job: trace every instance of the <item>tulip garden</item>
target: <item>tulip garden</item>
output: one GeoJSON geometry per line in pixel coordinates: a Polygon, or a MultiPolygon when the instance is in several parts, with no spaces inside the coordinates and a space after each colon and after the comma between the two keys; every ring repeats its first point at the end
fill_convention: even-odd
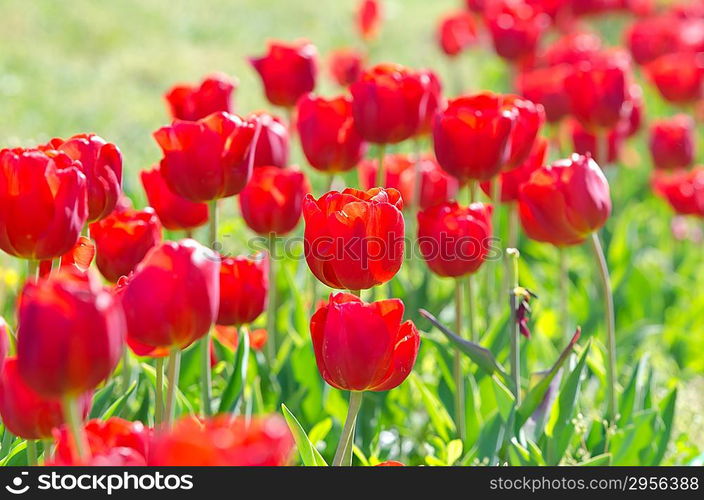
{"type": "Polygon", "coordinates": [[[704,171],[698,125],[704,115],[704,3],[699,0],[341,0],[333,2],[266,0],[75,2],[70,10],[55,1],[4,3],[0,42],[0,239],[0,465],[263,465],[267,466],[700,465],[704,462],[704,286],[704,171]]]}

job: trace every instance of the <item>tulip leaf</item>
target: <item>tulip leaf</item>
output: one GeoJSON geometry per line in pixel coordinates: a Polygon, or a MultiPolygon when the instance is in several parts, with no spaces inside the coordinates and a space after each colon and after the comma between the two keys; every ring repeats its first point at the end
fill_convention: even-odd
{"type": "Polygon", "coordinates": [[[447,441],[452,433],[455,429],[455,425],[452,419],[443,405],[434,393],[429,390],[420,378],[415,372],[412,372],[408,378],[415,389],[419,394],[428,414],[428,416],[434,429],[443,440],[447,441]]]}
{"type": "Polygon", "coordinates": [[[115,381],[114,379],[99,390],[96,393],[93,399],[93,402],[89,416],[90,419],[99,418],[102,414],[106,406],[107,406],[113,395],[115,385],[115,381]]]}
{"type": "Polygon", "coordinates": [[[504,422],[508,422],[515,405],[515,398],[512,392],[502,383],[498,377],[494,376],[492,378],[495,397],[499,413],[504,422]]]}
{"type": "Polygon", "coordinates": [[[612,455],[609,453],[604,453],[591,458],[576,464],[576,466],[607,466],[611,465],[612,459],[612,455]]]}
{"type": "Polygon", "coordinates": [[[218,413],[233,412],[238,402],[245,387],[247,378],[249,354],[250,353],[249,336],[243,328],[240,328],[238,333],[239,339],[232,372],[221,398],[218,413]]]}
{"type": "Polygon", "coordinates": [[[651,465],[659,465],[664,457],[672,433],[674,416],[677,397],[677,388],[673,388],[660,403],[660,418],[664,428],[660,429],[657,440],[655,454],[651,465]]]}
{"type": "Polygon", "coordinates": [[[281,407],[286,421],[292,433],[298,449],[302,461],[305,466],[326,466],[328,465],[320,453],[315,447],[302,427],[296,418],[286,406],[283,402],[281,407]]]}
{"type": "Polygon", "coordinates": [[[126,392],[123,394],[110,405],[101,416],[101,419],[106,420],[118,413],[124,405],[129,396],[133,393],[137,386],[137,379],[130,384],[130,385],[126,392]]]}
{"type": "Polygon", "coordinates": [[[642,401],[643,393],[642,380],[644,371],[645,371],[648,359],[647,353],[636,365],[633,370],[629,381],[620,398],[619,412],[620,416],[618,422],[621,427],[629,422],[634,411],[641,409],[638,399],[642,401]]]}

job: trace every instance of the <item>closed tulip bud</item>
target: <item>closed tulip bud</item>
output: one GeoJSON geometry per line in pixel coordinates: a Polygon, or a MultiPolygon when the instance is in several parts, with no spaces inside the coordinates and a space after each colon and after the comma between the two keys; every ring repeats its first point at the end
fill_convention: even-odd
{"type": "Polygon", "coordinates": [[[527,99],[514,95],[506,95],[504,98],[504,105],[516,111],[514,125],[511,134],[509,149],[509,157],[504,168],[509,169],[520,165],[525,161],[532,150],[539,132],[545,121],[545,113],[542,105],[533,102],[527,99]]]}
{"type": "Polygon", "coordinates": [[[309,94],[300,99],[297,106],[297,127],[303,151],[310,165],[318,170],[329,172],[342,172],[354,168],[366,152],[367,146],[354,126],[351,98],[344,96],[328,99],[309,94]]]}
{"type": "Polygon", "coordinates": [[[90,225],[91,235],[95,241],[97,254],[96,263],[100,272],[109,282],[116,283],[120,277],[129,275],[144,257],[149,250],[161,242],[161,225],[155,212],[150,206],[142,210],[127,209],[113,212],[109,217],[90,225]]]}
{"type": "MultiPolygon", "coordinates": [[[[523,183],[527,182],[534,171],[544,166],[547,157],[548,141],[542,138],[538,138],[528,158],[520,165],[509,170],[502,171],[498,178],[501,185],[501,192],[500,203],[507,203],[518,201],[520,187],[523,183]]],[[[491,182],[483,182],[479,185],[486,195],[492,197],[493,195],[491,182]]]]}
{"type": "Polygon", "coordinates": [[[356,14],[356,20],[357,28],[363,40],[368,41],[377,37],[382,18],[381,6],[378,0],[360,0],[359,3],[356,14]]]}
{"type": "Polygon", "coordinates": [[[537,170],[521,188],[519,198],[519,211],[522,225],[527,235],[534,240],[550,243],[559,247],[575,245],[583,242],[590,234],[603,226],[611,213],[611,201],[608,182],[598,165],[588,156],[582,156],[574,154],[568,159],[561,160],[537,170]]]}
{"type": "Polygon", "coordinates": [[[402,202],[400,193],[394,189],[374,188],[364,192],[348,188],[340,192],[332,191],[315,200],[310,194],[304,200],[303,213],[305,222],[304,245],[306,259],[310,269],[319,280],[332,288],[354,290],[367,289],[388,281],[397,273],[403,261],[404,241],[404,221],[401,212],[402,202]]]}
{"type": "Polygon", "coordinates": [[[511,62],[528,61],[534,56],[538,43],[543,33],[549,26],[549,17],[522,0],[497,0],[488,4],[485,10],[486,20],[496,53],[501,57],[511,62]]]}
{"type": "Polygon", "coordinates": [[[69,251],[75,244],[88,216],[86,177],[75,165],[60,166],[42,151],[22,149],[2,149],[0,153],[0,249],[11,255],[25,259],[42,260],[58,257],[69,251]]]}
{"type": "Polygon", "coordinates": [[[479,203],[473,203],[467,207],[461,206],[455,202],[446,202],[418,212],[418,242],[420,251],[432,272],[444,277],[459,277],[476,272],[484,261],[490,248],[490,239],[492,235],[491,218],[492,206],[479,203]]]}
{"type": "Polygon", "coordinates": [[[121,356],[125,335],[125,321],[120,305],[91,272],[81,272],[76,269],[62,269],[59,273],[25,285],[20,297],[18,310],[17,356],[20,375],[31,388],[45,397],[72,397],[93,389],[111,374],[121,356]]]}
{"type": "MultiPolygon", "coordinates": [[[[80,236],[77,242],[69,252],[60,257],[60,268],[75,268],[83,272],[87,271],[91,264],[95,255],[95,244],[88,237],[80,236]]],[[[40,263],[39,273],[42,277],[50,274],[52,267],[52,260],[45,260],[40,263]]]]}
{"type": "Polygon", "coordinates": [[[197,121],[215,112],[232,112],[232,93],[236,89],[238,82],[226,75],[221,73],[206,76],[199,84],[182,84],[174,86],[164,95],[172,118],[180,120],[197,121]]]}
{"type": "Polygon", "coordinates": [[[220,256],[190,238],[178,242],[166,242],[152,249],[137,267],[122,293],[121,299],[125,312],[129,338],[147,346],[174,349],[183,349],[206,334],[218,316],[220,256]]]}
{"type": "Polygon", "coordinates": [[[276,415],[251,418],[223,415],[200,421],[192,417],[186,417],[177,422],[169,431],[157,434],[151,444],[149,465],[154,466],[283,466],[288,464],[294,445],[294,441],[284,419],[276,415]]]}
{"type": "Polygon", "coordinates": [[[251,167],[247,158],[254,135],[255,125],[236,116],[221,112],[209,116],[196,122],[175,120],[172,125],[163,127],[154,133],[154,137],[165,155],[161,161],[160,171],[169,188],[175,193],[191,201],[202,202],[232,196],[239,193],[247,183],[251,175],[251,167]]]}
{"type": "Polygon", "coordinates": [[[671,52],[680,42],[680,32],[682,28],[681,22],[674,16],[659,16],[636,20],[625,33],[625,41],[635,62],[640,65],[647,64],[661,56],[671,52]]]}
{"type": "Polygon", "coordinates": [[[207,203],[191,201],[173,192],[164,179],[158,165],[149,170],[142,171],[140,176],[149,204],[156,212],[162,225],[168,230],[189,230],[203,225],[208,222],[209,210],[207,203]]]}
{"type": "Polygon", "coordinates": [[[571,119],[568,123],[569,130],[572,138],[573,148],[576,153],[582,155],[590,154],[594,161],[601,165],[607,165],[615,163],[619,158],[626,135],[627,123],[623,122],[607,132],[607,151],[603,151],[604,145],[602,137],[599,137],[589,130],[585,129],[577,120],[571,119]]]}
{"type": "Polygon", "coordinates": [[[259,254],[253,258],[243,257],[230,257],[222,259],[219,276],[220,290],[218,315],[216,321],[217,325],[234,326],[239,326],[251,323],[259,317],[266,307],[269,284],[269,257],[264,254],[259,254]]]}
{"type": "Polygon", "coordinates": [[[634,83],[629,86],[629,99],[631,102],[631,110],[626,120],[626,125],[624,133],[627,138],[635,135],[640,131],[642,124],[644,111],[643,94],[642,88],[638,84],[634,83]]]}
{"type": "Polygon", "coordinates": [[[447,56],[452,57],[459,55],[465,49],[476,43],[477,39],[477,30],[476,23],[473,16],[469,13],[464,11],[460,11],[447,16],[441,19],[436,36],[439,45],[441,49],[447,56]]]}
{"type": "Polygon", "coordinates": [[[267,166],[256,168],[251,180],[239,196],[239,202],[243,219],[252,230],[261,235],[285,235],[295,228],[301,216],[303,200],[305,196],[311,190],[307,179],[303,173],[297,170],[267,166]]]}
{"type": "Polygon", "coordinates": [[[282,168],[288,166],[289,152],[289,133],[287,127],[280,118],[264,112],[255,112],[247,116],[247,120],[253,123],[258,123],[260,130],[254,149],[253,167],[266,166],[274,166],[282,168]]]}
{"type": "Polygon", "coordinates": [[[529,100],[542,105],[545,111],[547,122],[556,123],[570,113],[570,101],[564,85],[565,80],[572,70],[570,65],[559,65],[550,67],[531,70],[520,74],[517,80],[517,86],[521,95],[525,96],[529,100]]]}
{"type": "Polygon", "coordinates": [[[549,67],[552,67],[564,64],[575,65],[584,61],[590,61],[599,56],[602,49],[602,42],[598,35],[590,32],[578,31],[573,33],[569,33],[555,40],[550,46],[546,47],[540,58],[542,62],[549,67]]]}
{"type": "Polygon", "coordinates": [[[654,165],[658,169],[671,170],[689,167],[693,164],[695,153],[695,125],[693,119],[688,115],[680,114],[667,119],[658,120],[651,124],[649,146],[654,165]]]}
{"type": "Polygon", "coordinates": [[[261,78],[266,96],[271,104],[284,107],[293,107],[301,96],[314,90],[317,74],[317,51],[314,45],[304,40],[289,44],[276,41],[269,43],[267,54],[261,57],[248,59],[250,63],[259,74],[261,78]]]}
{"type": "MultiPolygon", "coordinates": [[[[61,398],[49,397],[42,396],[25,383],[18,370],[18,362],[16,357],[8,357],[0,367],[0,416],[6,429],[16,436],[25,439],[40,439],[51,438],[53,429],[60,426],[64,423],[61,398]]],[[[87,392],[78,398],[79,407],[81,418],[85,418],[91,406],[92,392],[87,392]]]]}
{"type": "Polygon", "coordinates": [[[328,60],[329,72],[334,82],[343,87],[347,87],[361,76],[364,66],[364,55],[355,49],[347,48],[342,48],[331,51],[328,60]]]}
{"type": "Polygon", "coordinates": [[[505,107],[502,96],[487,92],[470,96],[464,96],[450,101],[446,109],[436,115],[433,131],[434,147],[438,162],[443,169],[463,183],[471,179],[482,181],[490,179],[499,173],[509,157],[509,146],[514,123],[516,119],[516,111],[511,107],[505,107]]]}
{"type": "Polygon", "coordinates": [[[669,172],[655,171],[652,181],[654,192],[666,201],[678,215],[691,215],[704,218],[704,167],[698,166],[688,171],[669,172]]]}
{"type": "Polygon", "coordinates": [[[702,90],[704,85],[704,54],[686,51],[667,54],[659,57],[646,66],[646,73],[650,79],[657,87],[664,99],[677,104],[688,104],[702,98],[704,94],[702,90]]]}
{"type": "Polygon", "coordinates": [[[321,306],[311,318],[310,327],[313,346],[319,372],[326,382],[337,389],[355,391],[387,391],[400,385],[410,373],[415,363],[420,343],[420,334],[411,320],[403,322],[404,304],[399,298],[367,303],[350,293],[336,293],[330,295],[328,303],[321,306]]]}

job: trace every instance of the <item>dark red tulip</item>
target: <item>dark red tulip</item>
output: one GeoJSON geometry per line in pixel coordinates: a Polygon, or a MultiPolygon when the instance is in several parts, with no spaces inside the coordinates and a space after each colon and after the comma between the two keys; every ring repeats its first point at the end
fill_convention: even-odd
{"type": "Polygon", "coordinates": [[[155,166],[150,170],[141,171],[140,176],[149,204],[156,212],[162,225],[168,230],[189,230],[204,225],[209,219],[209,209],[207,203],[191,201],[173,192],[168,186],[161,173],[159,166],[155,166]]]}
{"type": "Polygon", "coordinates": [[[294,444],[293,438],[285,421],[277,415],[251,418],[235,417],[224,414],[201,422],[193,417],[186,417],[177,422],[168,432],[157,434],[151,444],[149,465],[154,466],[283,466],[288,464],[294,444]]]}
{"type": "MultiPolygon", "coordinates": [[[[0,368],[0,415],[5,428],[16,436],[25,439],[43,439],[51,437],[53,429],[63,424],[62,402],[60,398],[46,397],[39,394],[26,384],[19,372],[17,357],[8,357],[0,368]]],[[[87,415],[91,405],[92,393],[88,392],[79,397],[79,410],[83,419],[87,415]]]]}
{"type": "Polygon", "coordinates": [[[163,127],[154,133],[154,137],[164,153],[160,168],[161,173],[169,188],[175,193],[191,201],[202,202],[232,196],[240,192],[248,181],[251,174],[251,166],[247,158],[254,135],[255,125],[236,116],[221,112],[209,116],[196,122],[175,120],[172,125],[163,127]]]}
{"type": "Polygon", "coordinates": [[[307,178],[302,172],[292,169],[280,169],[276,167],[268,166],[256,168],[251,180],[240,194],[239,202],[243,218],[248,226],[254,231],[262,235],[274,234],[279,235],[285,235],[294,229],[300,220],[304,196],[311,191],[307,178]]]}
{"type": "Polygon", "coordinates": [[[671,170],[689,167],[693,163],[695,155],[695,122],[689,115],[679,114],[667,119],[663,119],[653,122],[650,127],[650,133],[649,146],[654,165],[658,169],[671,170]]]}
{"type": "Polygon", "coordinates": [[[655,171],[652,182],[654,191],[660,196],[667,201],[675,212],[681,215],[691,215],[704,218],[704,167],[698,166],[688,171],[667,172],[655,171]]]}
{"type": "Polygon", "coordinates": [[[268,272],[269,268],[269,258],[264,254],[259,254],[253,258],[243,257],[245,256],[222,258],[219,277],[220,285],[219,308],[216,323],[220,325],[231,326],[239,326],[251,323],[260,316],[266,306],[269,284],[268,272]]]}
{"type": "Polygon", "coordinates": [[[26,283],[19,300],[17,344],[18,365],[21,376],[30,387],[45,397],[72,397],[93,389],[111,374],[121,356],[125,335],[125,321],[120,305],[91,272],[81,272],[76,269],[66,268],[51,276],[26,283]]]}
{"type": "Polygon", "coordinates": [[[611,212],[611,201],[608,183],[601,169],[590,157],[574,154],[568,159],[561,160],[536,170],[527,182],[521,186],[519,198],[519,209],[522,225],[527,235],[534,240],[550,243],[559,247],[580,244],[592,233],[603,227],[611,212]]]}
{"type": "Polygon", "coordinates": [[[0,153],[0,249],[16,257],[37,260],[51,259],[67,253],[75,244],[88,216],[86,177],[76,165],[60,166],[42,151],[22,149],[2,149],[0,153]]]}
{"type": "Polygon", "coordinates": [[[363,40],[369,41],[377,37],[381,22],[382,13],[380,4],[378,0],[360,0],[359,3],[356,14],[356,20],[357,28],[363,40]]]}
{"type": "Polygon", "coordinates": [[[573,33],[569,33],[559,38],[546,48],[540,59],[548,66],[551,67],[563,64],[575,65],[583,61],[590,61],[599,56],[602,46],[602,42],[598,35],[590,32],[578,31],[573,33]]]}
{"type": "Polygon", "coordinates": [[[549,25],[549,17],[539,10],[534,8],[523,0],[496,0],[487,3],[484,13],[489,31],[491,35],[495,51],[501,57],[512,62],[529,61],[534,55],[540,38],[549,25]]]}
{"type": "Polygon", "coordinates": [[[466,0],[467,9],[478,14],[482,14],[484,11],[486,0],[466,0]]]}
{"type": "Polygon", "coordinates": [[[520,165],[525,161],[532,150],[539,132],[545,121],[545,112],[543,106],[516,95],[507,95],[503,97],[504,106],[509,108],[515,111],[515,119],[509,143],[509,155],[504,169],[510,169],[520,165]]]}
{"type": "MultiPolygon", "coordinates": [[[[498,178],[501,185],[501,192],[500,203],[506,203],[513,202],[518,200],[519,192],[521,185],[528,180],[534,171],[544,166],[547,155],[548,141],[542,138],[538,138],[528,158],[520,165],[509,170],[502,171],[498,178]]],[[[491,182],[481,182],[481,188],[489,197],[493,196],[491,182]]]]}
{"type": "Polygon", "coordinates": [[[248,59],[250,63],[260,75],[266,96],[271,104],[284,107],[292,107],[302,95],[314,90],[317,73],[317,51],[314,45],[305,40],[289,43],[274,41],[269,43],[267,54],[261,57],[248,59]]]}
{"type": "Polygon", "coordinates": [[[352,110],[351,98],[344,96],[328,99],[309,94],[300,99],[297,106],[297,127],[303,151],[310,165],[318,170],[329,172],[340,172],[352,169],[357,165],[366,152],[367,146],[355,128],[352,110]]]}
{"type": "Polygon", "coordinates": [[[635,62],[642,65],[650,62],[661,56],[676,50],[680,43],[681,21],[674,16],[660,16],[636,20],[625,33],[625,41],[635,62]]]}
{"type": "Polygon", "coordinates": [[[517,86],[521,95],[525,96],[529,100],[542,105],[545,111],[547,121],[552,123],[557,122],[570,113],[570,101],[564,86],[565,79],[571,72],[571,65],[562,65],[532,70],[520,74],[517,80],[517,86]]]}
{"type": "Polygon", "coordinates": [[[516,110],[504,105],[503,96],[487,92],[470,96],[463,96],[450,101],[446,109],[436,116],[433,130],[434,148],[437,159],[442,168],[463,183],[471,179],[482,181],[490,179],[497,174],[506,163],[509,156],[509,145],[516,116],[516,110]]]}
{"type": "Polygon", "coordinates": [[[149,250],[161,242],[161,225],[154,209],[148,207],[142,210],[127,209],[113,212],[110,216],[90,225],[91,236],[95,241],[97,254],[96,263],[100,272],[109,282],[116,283],[120,277],[129,275],[141,261],[149,250]]]}
{"type": "Polygon", "coordinates": [[[582,155],[588,154],[600,165],[607,165],[612,164],[618,161],[624,141],[626,137],[626,124],[622,123],[607,132],[607,145],[606,158],[604,148],[605,148],[603,135],[599,137],[589,130],[585,129],[577,120],[571,119],[568,123],[568,127],[572,138],[573,148],[576,153],[582,155]]]}
{"type": "Polygon", "coordinates": [[[254,167],[265,166],[274,166],[282,168],[288,166],[289,152],[289,135],[288,128],[280,118],[264,112],[257,112],[249,114],[246,118],[248,122],[258,123],[260,128],[259,135],[256,141],[253,164],[254,167]]]}
{"type": "Polygon", "coordinates": [[[643,94],[642,88],[638,84],[634,83],[629,86],[629,99],[631,103],[631,110],[626,120],[625,135],[627,137],[631,137],[639,132],[642,124],[644,111],[643,94]]]}
{"type": "MultiPolygon", "coordinates": [[[[85,272],[90,266],[95,256],[95,245],[92,240],[84,236],[80,236],[77,242],[69,252],[60,257],[60,267],[74,267],[81,271],[85,272]]],[[[41,261],[39,269],[40,276],[44,277],[51,272],[53,261],[51,260],[41,261]]]]}
{"type": "Polygon", "coordinates": [[[206,76],[199,84],[181,84],[173,86],[165,95],[172,119],[196,121],[216,112],[232,112],[232,94],[237,86],[237,81],[222,73],[217,73],[206,76]]]}
{"type": "Polygon", "coordinates": [[[687,104],[702,98],[704,82],[704,53],[677,52],[658,57],[646,66],[646,72],[650,79],[657,87],[663,97],[668,101],[679,104],[687,104]]]}
{"type": "Polygon", "coordinates": [[[357,50],[350,48],[341,48],[330,52],[328,59],[329,71],[332,78],[339,86],[347,87],[361,76],[364,66],[365,56],[357,50]]]}
{"type": "Polygon", "coordinates": [[[217,254],[193,240],[185,239],[178,242],[166,242],[152,249],[140,263],[127,283],[121,298],[125,313],[129,338],[147,346],[183,349],[206,334],[217,317],[219,298],[219,279],[220,259],[217,254]]]}
{"type": "Polygon", "coordinates": [[[310,329],[316,360],[320,374],[329,385],[338,389],[353,391],[385,391],[395,388],[405,380],[414,366],[420,343],[420,334],[411,320],[403,322],[404,304],[399,298],[367,303],[350,293],[336,293],[330,295],[328,303],[320,307],[311,318],[310,329]]]}
{"type": "Polygon", "coordinates": [[[314,275],[323,283],[333,288],[353,290],[367,289],[390,280],[398,271],[403,261],[404,241],[404,221],[401,212],[402,202],[400,193],[394,189],[375,188],[365,192],[348,188],[340,192],[332,191],[315,200],[310,194],[304,200],[303,212],[305,223],[304,247],[307,262],[314,275]]]}
{"type": "Polygon", "coordinates": [[[440,47],[445,54],[451,57],[456,56],[468,47],[476,43],[477,39],[477,28],[474,16],[465,11],[460,11],[446,16],[441,19],[436,36],[440,47]]]}
{"type": "MultiPolygon", "coordinates": [[[[420,208],[424,209],[455,197],[459,188],[457,180],[442,169],[432,155],[424,155],[420,160],[416,161],[415,156],[406,154],[391,154],[384,157],[384,170],[385,178],[383,187],[397,189],[401,194],[405,207],[412,206],[415,194],[416,184],[416,168],[421,172],[420,201],[420,208]]],[[[366,189],[371,189],[376,183],[378,160],[366,160],[361,163],[359,167],[360,184],[366,189]]]]}

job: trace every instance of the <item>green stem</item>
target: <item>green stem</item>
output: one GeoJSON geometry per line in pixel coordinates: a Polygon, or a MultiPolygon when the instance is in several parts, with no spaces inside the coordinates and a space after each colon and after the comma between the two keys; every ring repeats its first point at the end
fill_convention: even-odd
{"type": "Polygon", "coordinates": [[[122,360],[122,370],[121,374],[122,382],[122,387],[123,393],[126,393],[129,388],[131,377],[131,370],[130,361],[129,348],[126,344],[123,349],[122,360]]]}
{"type": "MultiPolygon", "coordinates": [[[[200,341],[201,357],[201,390],[202,408],[204,416],[208,416],[212,415],[211,401],[212,399],[211,387],[212,383],[210,359],[210,345],[211,335],[209,330],[200,341]]],[[[209,202],[210,207],[209,214],[209,233],[210,247],[214,249],[218,249],[218,200],[213,200],[209,202]]]]}
{"type": "Polygon", "coordinates": [[[80,462],[88,457],[88,453],[81,426],[81,419],[78,404],[78,400],[72,396],[65,396],[62,400],[62,406],[64,419],[68,427],[74,446],[77,457],[80,462]]]}
{"type": "Polygon", "coordinates": [[[468,309],[468,314],[469,322],[468,320],[469,339],[473,342],[477,342],[476,333],[476,312],[474,288],[474,276],[471,274],[466,277],[466,290],[468,309]]]}
{"type": "Polygon", "coordinates": [[[268,240],[269,262],[269,283],[267,313],[267,329],[268,339],[266,345],[266,353],[271,369],[273,367],[276,356],[276,315],[277,301],[276,270],[274,260],[276,240],[276,235],[270,232],[268,240]]]}
{"type": "Polygon", "coordinates": [[[37,466],[37,454],[36,441],[31,439],[27,441],[26,449],[27,453],[27,462],[28,466],[37,466]]]}
{"type": "Polygon", "coordinates": [[[569,331],[568,306],[568,295],[569,291],[568,274],[568,268],[566,251],[562,247],[558,247],[559,265],[559,323],[563,336],[566,336],[568,341],[570,340],[571,336],[569,331]]]}
{"type": "Polygon", "coordinates": [[[510,351],[511,376],[514,383],[514,393],[516,406],[521,404],[520,362],[520,328],[517,320],[518,298],[516,290],[519,286],[518,271],[518,261],[520,254],[515,248],[509,248],[506,253],[508,260],[507,270],[511,278],[509,282],[511,287],[509,298],[509,302],[511,314],[510,351]]]}
{"type": "Polygon", "coordinates": [[[350,293],[356,296],[361,298],[361,290],[349,290],[349,294],[350,293]]]}
{"type": "Polygon", "coordinates": [[[33,279],[36,280],[39,274],[39,260],[29,259],[27,262],[27,280],[33,279]]]}
{"type": "MultiPolygon", "coordinates": [[[[465,394],[464,379],[462,371],[462,353],[458,348],[454,348],[454,371],[455,393],[455,424],[460,439],[464,441],[466,433],[465,422],[465,394]]],[[[462,328],[462,305],[461,282],[458,278],[455,282],[455,333],[459,336],[463,337],[462,328]]]]}
{"type": "Polygon", "coordinates": [[[602,284],[605,320],[607,333],[607,361],[606,365],[607,377],[607,418],[611,423],[615,417],[616,407],[616,351],[615,328],[615,314],[611,282],[606,260],[598,234],[593,232],[590,240],[592,250],[597,264],[602,284]]]}
{"type": "Polygon", "coordinates": [[[162,357],[156,359],[156,379],[155,396],[156,400],[155,407],[155,423],[158,427],[163,421],[164,417],[163,382],[164,358],[162,357]]]}
{"type": "Polygon", "coordinates": [[[351,459],[354,440],[354,431],[356,420],[363,398],[363,392],[357,391],[351,391],[349,402],[348,411],[340,439],[333,461],[333,466],[351,465],[351,459]]]}
{"type": "Polygon", "coordinates": [[[518,210],[518,206],[517,202],[513,202],[509,204],[508,225],[508,248],[517,248],[518,246],[519,219],[518,210]]]}
{"type": "Polygon", "coordinates": [[[180,359],[180,352],[178,349],[174,349],[170,352],[167,369],[168,388],[165,412],[165,418],[166,428],[170,427],[173,421],[174,417],[175,406],[174,405],[176,392],[178,384],[180,359]]]}
{"type": "Polygon", "coordinates": [[[385,187],[385,171],[384,166],[385,148],[385,144],[378,144],[378,161],[376,175],[376,187],[385,187]]]}

